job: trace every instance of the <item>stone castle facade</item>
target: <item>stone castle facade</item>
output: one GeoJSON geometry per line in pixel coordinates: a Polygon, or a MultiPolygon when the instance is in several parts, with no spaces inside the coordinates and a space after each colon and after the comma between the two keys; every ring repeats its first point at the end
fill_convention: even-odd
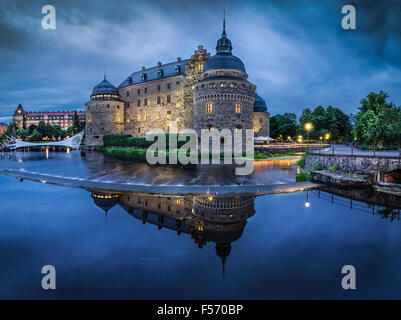
{"type": "Polygon", "coordinates": [[[227,38],[224,21],[222,37],[218,40],[216,48],[216,55],[212,56],[200,45],[190,58],[165,64],[159,63],[154,67],[134,72],[116,88],[106,78],[93,89],[90,101],[86,103],[86,140],[88,145],[103,145],[103,135],[114,134],[130,134],[134,136],[143,137],[149,131],[157,128],[168,132],[169,121],[177,121],[177,131],[187,128],[194,128],[199,134],[201,129],[228,129],[233,131],[237,129],[254,129],[255,136],[269,136],[269,114],[264,100],[255,93],[256,86],[247,80],[248,76],[243,63],[239,58],[233,55],[231,41],[227,38]]]}

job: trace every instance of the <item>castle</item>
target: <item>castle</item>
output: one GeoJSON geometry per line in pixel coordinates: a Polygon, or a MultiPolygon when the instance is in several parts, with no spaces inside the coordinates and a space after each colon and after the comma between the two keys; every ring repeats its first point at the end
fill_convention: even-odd
{"type": "Polygon", "coordinates": [[[237,57],[232,54],[232,45],[226,34],[224,18],[222,35],[217,43],[215,56],[211,56],[203,46],[198,46],[191,58],[184,60],[177,57],[177,61],[166,64],[159,63],[154,67],[134,72],[116,88],[106,78],[94,88],[90,97],[90,101],[85,104],[86,110],[86,145],[103,145],[103,135],[114,134],[128,134],[141,137],[145,136],[148,131],[157,128],[168,132],[169,121],[177,121],[177,131],[187,128],[195,129],[199,135],[201,129],[228,129],[233,131],[239,129],[254,129],[254,136],[269,136],[269,114],[264,100],[255,92],[256,86],[248,81],[248,76],[243,62],[237,57]]]}

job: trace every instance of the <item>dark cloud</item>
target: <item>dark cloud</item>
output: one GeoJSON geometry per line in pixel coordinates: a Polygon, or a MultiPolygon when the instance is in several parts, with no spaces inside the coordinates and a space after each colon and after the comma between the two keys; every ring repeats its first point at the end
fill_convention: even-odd
{"type": "Polygon", "coordinates": [[[267,99],[271,113],[286,112],[299,113],[303,108],[331,104],[342,108],[348,112],[355,112],[361,98],[371,91],[386,90],[397,105],[401,105],[401,27],[401,3],[395,0],[381,1],[366,0],[348,1],[321,0],[219,1],[161,0],[145,1],[53,0],[57,13],[57,30],[41,30],[41,9],[48,1],[7,0],[0,3],[0,90],[3,94],[0,99],[0,116],[9,116],[20,102],[29,110],[83,108],[94,85],[102,79],[103,65],[107,66],[108,78],[116,85],[143,65],[152,67],[158,61],[167,62],[172,61],[178,56],[189,57],[198,44],[202,44],[213,54],[216,41],[221,31],[222,10],[227,10],[227,29],[234,46],[234,53],[244,61],[251,81],[257,85],[259,93],[267,99]],[[357,12],[357,30],[342,30],[341,25],[341,7],[346,4],[354,4],[357,12]]]}

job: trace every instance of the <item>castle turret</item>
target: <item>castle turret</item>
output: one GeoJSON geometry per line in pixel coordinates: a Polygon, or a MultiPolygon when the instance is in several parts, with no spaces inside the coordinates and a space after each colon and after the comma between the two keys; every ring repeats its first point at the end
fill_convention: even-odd
{"type": "Polygon", "coordinates": [[[108,81],[107,81],[105,76],[103,81],[94,88],[90,97],[90,101],[86,103],[86,143],[89,145],[103,145],[103,136],[110,134],[120,134],[124,133],[124,103],[120,98],[117,88],[108,81]]]}
{"type": "Polygon", "coordinates": [[[236,130],[241,129],[253,129],[253,108],[255,92],[256,87],[247,80],[248,76],[243,63],[240,59],[232,54],[232,43],[227,37],[224,18],[223,27],[223,33],[216,46],[216,54],[207,60],[204,66],[202,77],[194,87],[194,128],[199,135],[202,129],[229,129],[232,133],[236,130]]]}
{"type": "Polygon", "coordinates": [[[257,137],[261,136],[265,137],[270,135],[270,115],[267,110],[267,106],[265,100],[261,97],[255,92],[255,101],[253,107],[253,116],[254,136],[257,137]]]}

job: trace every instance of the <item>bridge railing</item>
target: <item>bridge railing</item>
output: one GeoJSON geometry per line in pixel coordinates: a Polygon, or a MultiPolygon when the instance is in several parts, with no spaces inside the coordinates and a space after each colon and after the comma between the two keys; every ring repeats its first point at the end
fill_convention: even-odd
{"type": "Polygon", "coordinates": [[[326,148],[314,149],[308,148],[307,153],[313,154],[326,155],[362,156],[371,157],[382,157],[401,158],[401,148],[399,147],[394,150],[377,150],[374,145],[371,150],[363,150],[357,146],[353,145],[347,145],[331,144],[326,148]]]}

